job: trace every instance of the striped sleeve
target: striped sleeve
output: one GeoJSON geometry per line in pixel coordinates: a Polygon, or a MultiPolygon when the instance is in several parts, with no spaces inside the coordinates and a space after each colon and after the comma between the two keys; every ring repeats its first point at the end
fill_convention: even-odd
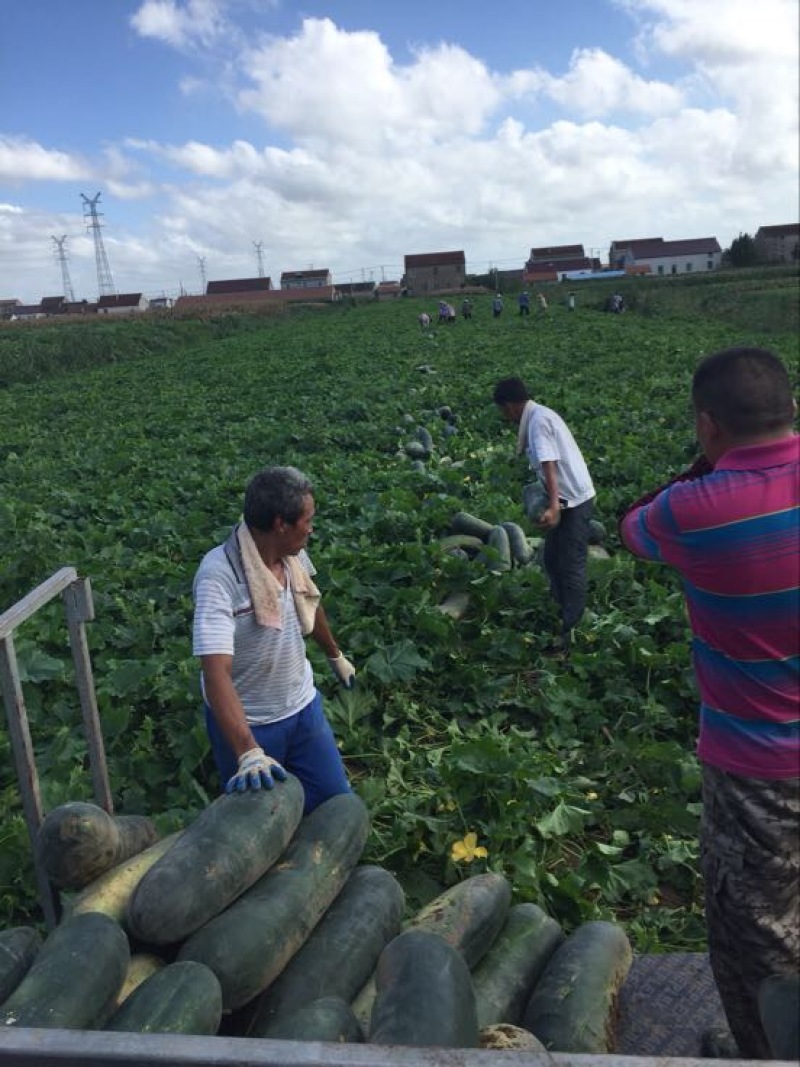
{"type": "Polygon", "coordinates": [[[230,597],[219,582],[208,577],[199,579],[195,588],[195,605],[193,631],[193,655],[198,657],[206,655],[220,654],[233,656],[235,627],[233,607],[230,597]]]}
{"type": "Polygon", "coordinates": [[[624,516],[620,525],[620,533],[625,545],[634,554],[650,561],[663,562],[661,548],[654,531],[663,526],[664,522],[659,513],[669,506],[665,498],[669,490],[666,490],[651,502],[633,508],[624,516]]]}

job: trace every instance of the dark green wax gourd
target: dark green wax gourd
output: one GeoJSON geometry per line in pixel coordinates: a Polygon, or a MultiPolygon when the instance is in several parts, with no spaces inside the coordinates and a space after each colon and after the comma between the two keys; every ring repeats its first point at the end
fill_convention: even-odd
{"type": "Polygon", "coordinates": [[[103,1028],[108,1031],[122,1032],[191,1034],[211,1036],[217,1034],[222,1016],[222,995],[219,981],[210,969],[199,963],[177,961],[159,969],[138,986],[123,1002],[103,1028]]]}
{"type": "Polygon", "coordinates": [[[528,565],[533,557],[533,551],[529,542],[523,530],[517,523],[510,521],[505,521],[501,524],[506,532],[508,539],[513,562],[520,566],[528,565]]]}
{"type": "Polygon", "coordinates": [[[136,855],[154,843],[159,835],[154,823],[144,815],[113,816],[97,805],[83,802],[71,802],[52,809],[44,818],[37,834],[36,849],[50,880],[59,888],[81,889],[115,866],[136,855]]]}
{"type": "Polygon", "coordinates": [[[2,1004],[20,983],[32,964],[41,947],[42,941],[40,934],[33,927],[17,926],[0,932],[0,1004],[2,1004]]]}
{"type": "Polygon", "coordinates": [[[464,550],[468,556],[477,554],[483,549],[484,543],[483,539],[474,535],[459,533],[455,533],[444,536],[440,539],[438,543],[441,548],[446,552],[451,552],[455,550],[464,550]]]}
{"type": "Polygon", "coordinates": [[[433,450],[434,445],[432,436],[426,427],[418,426],[416,430],[416,435],[417,439],[424,447],[426,456],[430,454],[433,450]]]}
{"type": "Polygon", "coordinates": [[[25,976],[0,1009],[0,1025],[33,1028],[90,1029],[100,1021],[114,1002],[125,978],[130,956],[128,940],[122,928],[112,919],[100,913],[86,913],[69,918],[48,936],[25,976]]]}
{"type": "Polygon", "coordinates": [[[560,946],[551,957],[536,985],[524,1013],[523,1026],[534,1034],[550,1051],[595,1054],[606,1054],[614,1051],[614,1031],[619,991],[632,964],[632,948],[622,928],[610,922],[594,921],[579,926],[560,946]]]}
{"type": "Polygon", "coordinates": [[[539,522],[542,516],[549,505],[549,498],[547,490],[540,482],[534,482],[524,485],[522,493],[522,501],[523,509],[529,521],[535,524],[539,522]]]}
{"type": "Polygon", "coordinates": [[[342,888],[363,851],[369,828],[368,814],[362,801],[352,792],[331,797],[303,819],[287,849],[273,866],[233,904],[190,937],[181,947],[177,958],[197,960],[214,970],[222,986],[224,1011],[232,1011],[249,1002],[273,982],[300,948],[342,888]]]}
{"type": "Polygon", "coordinates": [[[302,786],[296,777],[290,775],[271,790],[248,791],[218,797],[187,827],[165,855],[155,862],[139,881],[127,905],[127,926],[132,934],[146,944],[161,945],[183,941],[231,904],[277,861],[301,821],[304,798],[302,786]]]}
{"type": "Polygon", "coordinates": [[[451,887],[417,912],[408,922],[408,927],[423,929],[437,934],[461,953],[470,968],[474,967],[488,951],[506,922],[511,900],[511,884],[502,876],[491,871],[472,876],[451,887]]]}
{"type": "Polygon", "coordinates": [[[489,570],[494,573],[500,573],[510,570],[513,562],[512,553],[508,532],[501,524],[492,527],[486,541],[486,546],[480,558],[485,562],[489,570]]]}
{"type": "Polygon", "coordinates": [[[478,537],[485,543],[494,525],[464,511],[460,511],[455,514],[451,521],[451,530],[453,534],[463,534],[478,537]]]}
{"type": "Polygon", "coordinates": [[[593,518],[589,520],[589,536],[588,543],[591,545],[604,545],[606,540],[606,531],[604,525],[598,520],[593,518]]]}
{"type": "Polygon", "coordinates": [[[260,1035],[274,1040],[315,1041],[343,1043],[363,1043],[364,1036],[360,1026],[349,1004],[339,997],[327,996],[318,999],[274,1020],[266,1033],[260,1035]]]}
{"type": "Polygon", "coordinates": [[[382,949],[399,931],[404,908],[404,892],[391,872],[377,866],[364,865],[353,870],[346,884],[304,944],[279,976],[258,999],[253,1017],[247,1030],[248,1036],[273,1036],[274,1025],[312,1002],[334,996],[349,1002],[356,995],[375,968],[382,949]]]}
{"type": "Polygon", "coordinates": [[[475,999],[469,970],[461,953],[435,934],[419,929],[409,929],[397,936],[382,952],[376,971],[376,993],[369,1030],[369,1042],[375,1044],[460,1048],[477,1048],[479,1041],[475,999]]]}
{"type": "Polygon", "coordinates": [[[413,460],[423,461],[429,454],[423,443],[417,440],[411,440],[404,446],[404,450],[407,456],[413,460]]]}
{"type": "Polygon", "coordinates": [[[466,613],[470,604],[470,594],[466,591],[454,591],[447,595],[437,606],[439,611],[456,621],[460,620],[466,613]]]}
{"type": "MultiPolygon", "coordinates": [[[[420,929],[436,934],[461,953],[469,968],[474,968],[488,951],[506,921],[511,901],[511,884],[502,876],[491,871],[469,877],[446,890],[416,913],[404,926],[409,929],[420,929]]],[[[367,1031],[376,992],[375,975],[372,974],[353,1001],[353,1008],[362,1027],[367,1031]]]]}
{"type": "Polygon", "coordinates": [[[564,940],[564,934],[558,923],[534,903],[521,903],[510,907],[505,925],[488,951],[472,973],[480,1029],[499,1023],[519,1025],[529,998],[535,984],[553,953],[564,940]]]}

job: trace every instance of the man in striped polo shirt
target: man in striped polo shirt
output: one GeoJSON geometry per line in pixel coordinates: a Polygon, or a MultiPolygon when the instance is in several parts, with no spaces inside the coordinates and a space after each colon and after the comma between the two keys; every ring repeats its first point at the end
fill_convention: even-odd
{"type": "Polygon", "coordinates": [[[285,779],[287,769],[301,781],[305,794],[305,815],[333,795],[350,791],[346,773],[306,655],[305,636],[310,636],[326,654],[334,674],[344,686],[351,686],[356,671],[336,644],[312,578],[316,572],[304,548],[313,529],[314,502],[311,483],[296,468],[272,466],[261,470],[246,487],[243,522],[234,527],[226,542],[205,554],[194,580],[193,652],[201,661],[201,681],[207,728],[215,760],[226,791],[267,788],[285,779]]]}
{"type": "Polygon", "coordinates": [[[705,455],[689,471],[635,503],[622,518],[620,532],[627,547],[638,556],[672,565],[682,575],[693,640],[694,669],[701,699],[698,754],[703,766],[703,821],[701,837],[709,949],[713,970],[731,1029],[743,1057],[770,1058],[771,1052],[758,1011],[758,989],[768,975],[796,974],[800,965],[800,700],[800,438],[791,430],[796,410],[786,369],[777,355],[763,349],[733,348],[706,357],[695,370],[692,392],[697,438],[705,455]]]}

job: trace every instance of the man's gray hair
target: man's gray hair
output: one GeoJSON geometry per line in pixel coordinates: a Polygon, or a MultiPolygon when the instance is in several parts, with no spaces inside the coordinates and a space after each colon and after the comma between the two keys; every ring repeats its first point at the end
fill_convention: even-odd
{"type": "Polygon", "coordinates": [[[311,482],[300,470],[291,466],[270,466],[261,470],[252,479],[245,490],[244,509],[244,520],[248,527],[266,532],[272,529],[277,518],[282,518],[288,525],[294,525],[302,515],[306,499],[313,491],[311,482]]]}

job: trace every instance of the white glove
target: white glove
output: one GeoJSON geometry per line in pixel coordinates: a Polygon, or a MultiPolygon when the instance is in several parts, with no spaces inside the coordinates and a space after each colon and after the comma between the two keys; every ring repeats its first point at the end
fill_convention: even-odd
{"type": "Polygon", "coordinates": [[[329,663],[333,672],[341,684],[346,688],[352,688],[355,678],[355,669],[352,663],[340,652],[337,657],[329,657],[329,663]]]}
{"type": "Polygon", "coordinates": [[[268,755],[259,746],[242,753],[238,760],[238,770],[228,781],[225,787],[225,793],[242,792],[249,790],[272,789],[274,785],[273,779],[280,781],[285,781],[288,773],[278,762],[268,755]]]}

